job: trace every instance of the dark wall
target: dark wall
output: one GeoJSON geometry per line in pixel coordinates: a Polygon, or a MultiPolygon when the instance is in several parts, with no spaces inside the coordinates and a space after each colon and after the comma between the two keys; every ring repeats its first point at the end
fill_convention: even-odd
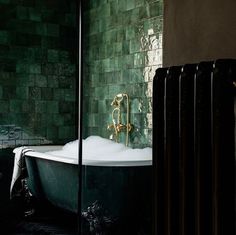
{"type": "Polygon", "coordinates": [[[192,0],[181,0],[177,1],[171,0],[164,0],[164,24],[163,47],[163,66],[197,62],[204,60],[213,60],[219,58],[236,58],[236,16],[235,12],[236,6],[236,1],[232,0],[227,0],[223,1],[217,0],[202,0],[198,1],[192,0]]]}
{"type": "Polygon", "coordinates": [[[76,41],[75,26],[76,28],[75,13],[76,9],[74,0],[69,1],[61,0],[1,0],[0,3],[0,145],[8,146],[19,144],[66,143],[64,142],[76,138],[76,114],[77,110],[76,103],[76,80],[75,75],[76,41]]]}

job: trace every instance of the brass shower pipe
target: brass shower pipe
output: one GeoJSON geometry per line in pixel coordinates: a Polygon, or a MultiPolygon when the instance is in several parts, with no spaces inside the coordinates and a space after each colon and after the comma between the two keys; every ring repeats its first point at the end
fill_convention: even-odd
{"type": "MultiPolygon", "coordinates": [[[[132,129],[132,125],[130,123],[130,119],[129,114],[130,110],[129,103],[129,98],[128,94],[124,93],[120,93],[115,96],[111,104],[111,105],[115,107],[112,112],[112,120],[113,124],[108,125],[108,129],[114,128],[115,140],[117,142],[119,142],[119,133],[123,131],[127,132],[126,133],[126,143],[125,141],[126,146],[128,146],[129,138],[129,133],[132,129]],[[123,100],[125,96],[126,100],[126,109],[127,107],[126,114],[126,124],[122,124],[121,111],[121,103],[123,100]],[[115,112],[117,115],[116,119],[115,117],[115,112]]],[[[113,139],[113,135],[111,135],[112,140],[113,139]]]]}

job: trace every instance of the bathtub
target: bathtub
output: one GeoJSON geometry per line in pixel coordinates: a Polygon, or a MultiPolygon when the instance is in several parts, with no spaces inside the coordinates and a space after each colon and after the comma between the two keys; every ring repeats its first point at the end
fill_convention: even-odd
{"type": "MultiPolygon", "coordinates": [[[[102,138],[100,137],[92,136],[83,141],[82,189],[82,211],[86,214],[87,209],[96,203],[98,203],[110,218],[116,218],[138,217],[148,219],[151,215],[151,168],[152,164],[151,153],[151,149],[147,148],[144,150],[135,150],[102,138]]],[[[29,177],[28,182],[29,189],[34,196],[40,200],[47,200],[56,206],[74,213],[78,213],[78,150],[76,149],[78,145],[78,141],[74,141],[64,146],[27,146],[33,150],[26,153],[25,158],[29,177]]]]}

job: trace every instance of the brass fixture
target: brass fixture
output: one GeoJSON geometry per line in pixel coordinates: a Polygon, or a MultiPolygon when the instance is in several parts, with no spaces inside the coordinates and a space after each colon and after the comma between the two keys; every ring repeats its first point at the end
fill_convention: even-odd
{"type": "Polygon", "coordinates": [[[112,112],[112,124],[109,124],[107,128],[108,130],[114,129],[114,133],[112,135],[111,133],[110,139],[115,139],[116,142],[119,142],[119,135],[123,130],[126,134],[126,146],[128,146],[129,138],[129,133],[132,129],[132,125],[130,124],[129,117],[130,108],[129,107],[129,96],[125,93],[120,93],[115,96],[111,104],[111,106],[114,106],[114,108],[112,112]],[[123,124],[122,122],[121,111],[121,103],[124,99],[125,97],[126,99],[126,124],[123,124]]]}

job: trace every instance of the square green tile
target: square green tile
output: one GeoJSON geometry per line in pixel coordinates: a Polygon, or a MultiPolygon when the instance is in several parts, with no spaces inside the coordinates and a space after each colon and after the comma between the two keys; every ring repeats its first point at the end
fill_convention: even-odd
{"type": "Polygon", "coordinates": [[[1,101],[0,99],[0,114],[3,113],[9,113],[9,105],[10,105],[8,101],[1,101]]]}
{"type": "Polygon", "coordinates": [[[0,44],[8,44],[9,42],[8,32],[4,30],[0,30],[0,44]]]}
{"type": "Polygon", "coordinates": [[[16,98],[21,99],[25,99],[25,100],[29,98],[29,91],[28,87],[24,86],[17,86],[16,89],[16,98]]]}

